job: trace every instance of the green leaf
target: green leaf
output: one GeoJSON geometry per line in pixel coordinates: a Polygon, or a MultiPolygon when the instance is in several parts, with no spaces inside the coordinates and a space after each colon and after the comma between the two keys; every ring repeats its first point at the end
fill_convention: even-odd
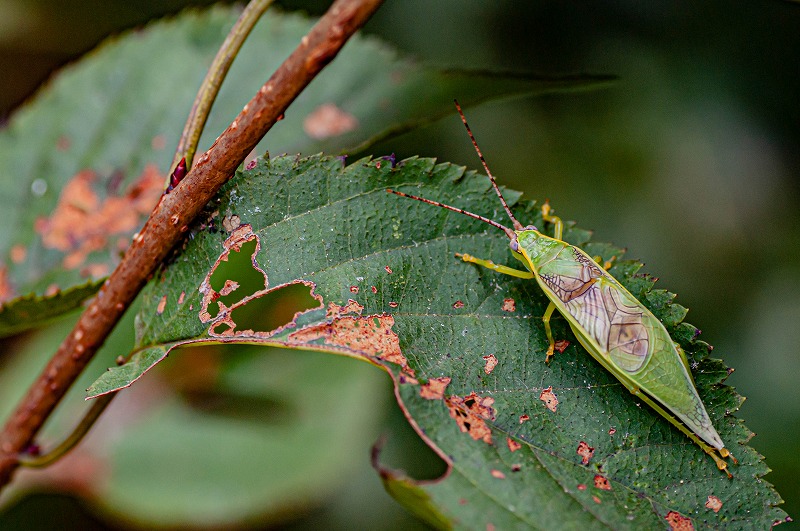
{"type": "MultiPolygon", "coordinates": [[[[8,220],[0,238],[0,336],[37,326],[53,316],[77,307],[112,269],[163,191],[165,173],[197,89],[219,45],[239,13],[233,8],[217,8],[202,12],[191,12],[109,41],[79,63],[65,69],[12,119],[0,136],[0,207],[8,220]]],[[[258,151],[295,152],[344,151],[451,112],[452,98],[458,95],[466,105],[495,97],[602,85],[608,77],[592,76],[550,79],[433,70],[407,60],[373,38],[356,37],[296,102],[258,151]]],[[[256,27],[233,66],[210,117],[199,147],[205,150],[239,112],[273,70],[289,55],[314,22],[298,15],[269,13],[256,27]]]]}
{"type": "MultiPolygon", "coordinates": [[[[652,280],[637,275],[640,264],[619,260],[610,271],[675,331],[693,366],[700,394],[719,433],[739,460],[730,481],[703,451],[661,417],[637,401],[580,347],[562,318],[553,316],[553,332],[571,344],[548,365],[543,362],[547,343],[541,319],[548,302],[534,282],[505,277],[454,259],[453,252],[464,252],[510,264],[507,238],[479,221],[386,193],[387,186],[441,201],[504,221],[486,178],[430,159],[408,159],[394,166],[389,159],[362,160],[345,167],[337,157],[277,157],[239,174],[228,183],[204,219],[192,228],[181,252],[148,284],[137,323],[137,353],[128,367],[113,370],[122,377],[102,377],[92,389],[95,395],[130,384],[152,365],[144,357],[173,343],[239,342],[318,350],[355,357],[384,368],[392,378],[401,407],[421,437],[447,461],[450,472],[437,481],[417,484],[390,478],[389,485],[413,511],[439,526],[506,529],[511,527],[636,529],[662,527],[688,518],[696,528],[726,526],[764,528],[784,518],[778,494],[761,478],[769,471],[761,456],[745,444],[752,434],[731,414],[743,400],[722,382],[727,375],[723,363],[707,358],[708,345],[693,341],[693,327],[678,322],[685,313],[665,290],[651,290],[652,280]],[[264,301],[288,289],[305,292],[304,310],[288,318],[263,321],[264,301]],[[586,463],[578,451],[582,447],[591,454],[586,463]]],[[[585,241],[590,233],[570,226],[565,239],[608,256],[620,256],[622,251],[585,241]]],[[[541,216],[533,203],[520,203],[514,207],[521,221],[541,226],[541,216]]],[[[507,191],[506,197],[515,204],[520,195],[507,191]]]]}

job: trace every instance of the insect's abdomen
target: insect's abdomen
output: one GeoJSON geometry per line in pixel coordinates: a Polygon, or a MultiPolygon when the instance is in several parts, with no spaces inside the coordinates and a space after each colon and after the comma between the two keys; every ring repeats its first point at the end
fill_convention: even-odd
{"type": "Polygon", "coordinates": [[[660,321],[617,281],[581,250],[563,242],[558,242],[563,246],[555,252],[547,253],[546,259],[537,263],[535,253],[532,261],[539,283],[560,311],[568,320],[573,331],[585,348],[615,374],[627,387],[640,389],[666,406],[696,433],[714,447],[722,448],[722,442],[713,427],[695,388],[687,366],[672,340],[660,321]]]}

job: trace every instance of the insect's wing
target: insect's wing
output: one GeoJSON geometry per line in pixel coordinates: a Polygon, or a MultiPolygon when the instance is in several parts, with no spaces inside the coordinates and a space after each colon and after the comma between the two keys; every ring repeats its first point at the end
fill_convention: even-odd
{"type": "Polygon", "coordinates": [[[578,339],[588,351],[633,392],[640,389],[669,409],[689,428],[713,447],[721,449],[724,445],[712,424],[696,390],[683,355],[678,350],[662,323],[630,293],[580,249],[565,244],[556,257],[537,267],[539,283],[569,322],[578,339]]]}

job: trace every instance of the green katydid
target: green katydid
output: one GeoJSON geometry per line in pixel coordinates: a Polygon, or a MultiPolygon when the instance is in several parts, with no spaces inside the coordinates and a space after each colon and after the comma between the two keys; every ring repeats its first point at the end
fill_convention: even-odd
{"type": "Polygon", "coordinates": [[[633,394],[641,399],[685,434],[713,458],[718,468],[731,477],[725,458],[736,460],[725,446],[713,425],[697,392],[685,353],[671,338],[662,323],[606,270],[610,265],[602,267],[584,251],[562,240],[563,224],[552,212],[547,202],[542,206],[543,221],[554,224],[554,237],[546,236],[532,226],[524,227],[513,215],[485,161],[460,107],[456,101],[458,111],[491,183],[513,225],[512,229],[485,217],[445,204],[394,190],[388,192],[443,208],[480,220],[505,232],[509,239],[513,256],[524,264],[526,270],[519,270],[465,254],[457,254],[463,261],[480,265],[501,273],[525,279],[535,279],[550,301],[543,318],[549,345],[545,361],[549,362],[554,353],[555,344],[549,321],[555,308],[565,317],[578,340],[589,353],[633,394]]]}

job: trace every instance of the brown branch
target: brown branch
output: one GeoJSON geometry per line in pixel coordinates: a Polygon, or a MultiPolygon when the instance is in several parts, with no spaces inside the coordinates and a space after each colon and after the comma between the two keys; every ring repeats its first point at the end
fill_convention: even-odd
{"type": "Polygon", "coordinates": [[[103,342],[163,259],[182,238],[190,223],[230,177],[245,158],[304,88],[338,53],[353,33],[365,23],[384,0],[336,0],[328,11],[302,40],[300,44],[244,108],[206,153],[202,155],[180,185],[160,201],[139,233],[135,236],[122,261],[102,287],[9,419],[0,435],[0,488],[8,483],[19,464],[17,455],[26,450],[47,418],[103,342]]]}

